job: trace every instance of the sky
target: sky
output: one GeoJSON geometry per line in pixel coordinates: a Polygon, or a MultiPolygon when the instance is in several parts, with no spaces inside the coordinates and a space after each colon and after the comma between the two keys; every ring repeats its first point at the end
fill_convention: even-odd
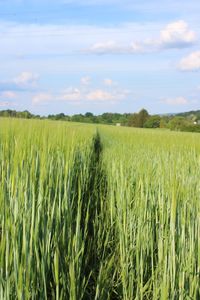
{"type": "Polygon", "coordinates": [[[0,109],[28,110],[33,113],[43,115],[54,114],[62,112],[69,115],[90,112],[97,114],[105,112],[136,112],[145,107],[152,114],[174,113],[200,109],[200,25],[199,21],[200,7],[200,0],[167,0],[163,1],[153,0],[34,0],[0,0],[0,109]]]}

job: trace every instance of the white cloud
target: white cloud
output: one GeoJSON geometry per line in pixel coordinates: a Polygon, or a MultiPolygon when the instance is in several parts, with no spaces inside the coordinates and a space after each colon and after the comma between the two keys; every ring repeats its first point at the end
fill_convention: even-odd
{"type": "Polygon", "coordinates": [[[81,84],[84,85],[90,85],[91,81],[91,78],[88,76],[84,76],[86,77],[82,77],[81,80],[81,84]]]}
{"type": "Polygon", "coordinates": [[[176,97],[174,98],[167,98],[160,101],[163,103],[169,105],[175,105],[173,106],[180,105],[185,105],[189,103],[188,99],[187,99],[184,97],[176,97]]]}
{"type": "Polygon", "coordinates": [[[13,81],[16,85],[21,86],[31,86],[33,87],[37,85],[37,82],[39,77],[38,75],[31,72],[22,72],[22,73],[18,75],[18,76],[13,79],[13,81]]]}
{"type": "Polygon", "coordinates": [[[104,91],[106,90],[96,89],[98,90],[94,90],[90,92],[86,95],[86,99],[90,101],[99,102],[108,101],[112,101],[110,102],[117,100],[118,96],[115,94],[110,92],[104,91]]]}
{"type": "Polygon", "coordinates": [[[64,101],[76,104],[87,102],[91,102],[95,103],[106,102],[113,103],[120,100],[124,99],[126,96],[130,94],[129,90],[121,89],[113,82],[113,80],[108,78],[103,80],[104,85],[107,86],[103,89],[99,88],[93,88],[89,86],[91,81],[90,77],[84,77],[82,78],[81,79],[81,85],[78,87],[70,87],[65,90],[54,97],[55,100],[60,101],[64,101]]]}
{"type": "Polygon", "coordinates": [[[126,44],[119,41],[118,42],[114,41],[110,41],[100,42],[93,44],[87,51],[94,54],[137,54],[146,53],[164,50],[169,49],[176,49],[180,48],[191,47],[197,41],[197,37],[195,32],[189,28],[189,26],[184,20],[178,20],[180,21],[173,22],[167,25],[164,29],[159,32],[159,37],[155,38],[144,37],[141,41],[136,40],[131,42],[131,40],[126,44]]]}
{"type": "Polygon", "coordinates": [[[128,43],[118,42],[118,43],[113,41],[101,43],[97,43],[90,47],[86,52],[93,54],[121,54],[141,54],[148,53],[156,51],[161,50],[161,45],[159,40],[147,39],[143,38],[145,39],[142,41],[134,41],[132,42],[128,41],[128,43]]]}
{"type": "MultiPolygon", "coordinates": [[[[67,102],[74,105],[77,105],[85,103],[108,103],[112,104],[124,99],[129,95],[130,95],[130,91],[124,89],[120,89],[111,79],[104,79],[104,84],[107,86],[103,89],[99,88],[91,88],[87,85],[81,85],[78,87],[70,87],[66,89],[55,94],[47,93],[39,93],[35,95],[32,99],[32,104],[36,105],[52,103],[67,102]]],[[[82,84],[82,79],[81,82],[82,84]]]]}
{"type": "Polygon", "coordinates": [[[103,102],[108,102],[112,103],[121,99],[125,98],[126,94],[127,95],[126,91],[119,91],[119,92],[114,90],[112,91],[108,91],[101,89],[96,89],[84,90],[77,88],[69,88],[69,89],[64,92],[64,93],[57,97],[57,99],[64,101],[71,102],[75,104],[78,103],[83,102],[87,102],[87,101],[96,103],[103,102]]]}
{"type": "Polygon", "coordinates": [[[150,50],[148,49],[147,48],[147,44],[149,44],[149,42],[129,42],[126,46],[126,44],[114,41],[108,41],[106,42],[96,43],[90,47],[90,48],[85,51],[87,54],[87,52],[93,54],[118,54],[134,54],[147,52],[150,50]]]}
{"type": "Polygon", "coordinates": [[[59,98],[64,101],[74,102],[78,102],[82,100],[82,96],[83,96],[79,88],[70,88],[66,89],[62,95],[57,98],[59,98]]]}
{"type": "Polygon", "coordinates": [[[105,79],[104,80],[104,85],[110,87],[114,85],[116,85],[116,83],[114,83],[112,79],[107,78],[105,79]]]}
{"type": "Polygon", "coordinates": [[[15,92],[11,91],[5,91],[1,93],[0,92],[0,97],[6,99],[13,99],[17,97],[17,94],[15,92]]]}
{"type": "MultiPolygon", "coordinates": [[[[42,57],[43,59],[40,64],[50,56],[59,57],[63,60],[63,56],[67,57],[68,55],[75,54],[79,55],[84,54],[132,54],[153,52],[170,48],[179,48],[192,46],[196,40],[196,35],[194,31],[190,29],[188,24],[184,21],[180,20],[169,24],[162,30],[163,24],[153,23],[122,23],[115,26],[78,25],[56,25],[42,24],[44,25],[30,24],[26,25],[6,22],[0,22],[0,31],[4,42],[1,46],[0,51],[0,55],[5,56],[9,56],[21,63],[26,63],[27,59],[32,61],[42,57]],[[16,50],[16,43],[18,46],[16,50]]],[[[38,75],[30,72],[24,72],[14,80],[19,84],[23,84],[28,80],[38,81],[38,75]]]]}
{"type": "Polygon", "coordinates": [[[5,98],[8,99],[12,99],[18,97],[17,93],[16,92],[18,91],[23,92],[28,90],[32,90],[36,88],[37,86],[37,81],[39,77],[38,75],[30,72],[23,72],[16,76],[16,77],[5,80],[0,80],[0,96],[5,98]]]}
{"type": "Polygon", "coordinates": [[[6,107],[10,106],[10,103],[5,101],[0,101],[0,107],[6,107]]]}
{"type": "Polygon", "coordinates": [[[18,104],[12,101],[12,100],[16,98],[17,98],[17,94],[15,92],[8,90],[6,91],[4,91],[0,92],[0,99],[3,101],[0,101],[0,107],[12,107],[17,105],[18,104]]]}
{"type": "Polygon", "coordinates": [[[135,41],[131,43],[130,46],[130,52],[133,53],[142,53],[149,50],[145,49],[148,44],[152,44],[147,41],[141,42],[137,42],[135,41]]]}
{"type": "Polygon", "coordinates": [[[128,90],[122,89],[113,89],[108,91],[103,89],[95,89],[91,91],[89,91],[86,95],[86,99],[95,103],[98,102],[105,102],[113,104],[124,99],[132,93],[128,90]]]}
{"type": "Polygon", "coordinates": [[[189,55],[181,60],[179,64],[179,69],[183,71],[199,71],[200,69],[200,51],[195,51],[197,52],[194,52],[189,55]]]}
{"type": "Polygon", "coordinates": [[[123,53],[124,51],[123,47],[119,46],[115,41],[108,41],[104,42],[99,42],[92,45],[90,49],[88,49],[89,52],[97,54],[106,54],[119,53],[123,53]]]}
{"type": "Polygon", "coordinates": [[[165,29],[161,31],[160,36],[160,40],[161,46],[168,48],[181,48],[185,47],[190,46],[196,42],[197,38],[196,34],[193,30],[189,29],[189,25],[184,21],[183,20],[179,20],[179,21],[168,24],[165,29]]]}
{"type": "Polygon", "coordinates": [[[35,95],[32,99],[32,103],[35,104],[40,104],[49,103],[49,101],[51,101],[53,97],[50,93],[39,93],[35,95]]]}

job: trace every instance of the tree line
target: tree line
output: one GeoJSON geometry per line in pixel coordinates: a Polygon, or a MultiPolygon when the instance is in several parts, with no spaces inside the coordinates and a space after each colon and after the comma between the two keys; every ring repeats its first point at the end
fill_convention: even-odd
{"type": "Polygon", "coordinates": [[[45,119],[65,121],[71,122],[92,123],[99,124],[116,125],[127,126],[141,128],[164,128],[179,131],[183,131],[200,132],[200,111],[194,111],[186,113],[166,115],[150,115],[146,109],[142,109],[137,113],[126,113],[122,114],[118,113],[104,113],[100,115],[95,115],[90,112],[83,114],[77,114],[70,116],[63,113],[49,115],[46,117],[38,115],[35,115],[26,110],[21,112],[13,110],[4,110],[0,111],[0,117],[24,118],[25,119],[45,119]]]}

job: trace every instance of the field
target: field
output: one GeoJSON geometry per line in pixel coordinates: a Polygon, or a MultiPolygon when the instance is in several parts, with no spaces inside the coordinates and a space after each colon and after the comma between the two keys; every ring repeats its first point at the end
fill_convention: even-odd
{"type": "Polygon", "coordinates": [[[84,125],[75,123],[28,120],[0,119],[0,299],[46,299],[95,300],[120,299],[127,300],[136,299],[171,300],[200,299],[200,143],[199,134],[170,132],[170,131],[124,128],[105,126],[84,125]]]}

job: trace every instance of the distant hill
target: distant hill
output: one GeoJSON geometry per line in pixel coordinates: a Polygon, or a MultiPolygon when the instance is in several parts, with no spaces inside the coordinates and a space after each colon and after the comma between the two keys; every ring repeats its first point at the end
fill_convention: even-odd
{"type": "Polygon", "coordinates": [[[192,115],[196,117],[198,119],[200,119],[200,110],[195,110],[197,111],[192,111],[180,113],[176,114],[176,116],[181,116],[186,118],[192,115]]]}

